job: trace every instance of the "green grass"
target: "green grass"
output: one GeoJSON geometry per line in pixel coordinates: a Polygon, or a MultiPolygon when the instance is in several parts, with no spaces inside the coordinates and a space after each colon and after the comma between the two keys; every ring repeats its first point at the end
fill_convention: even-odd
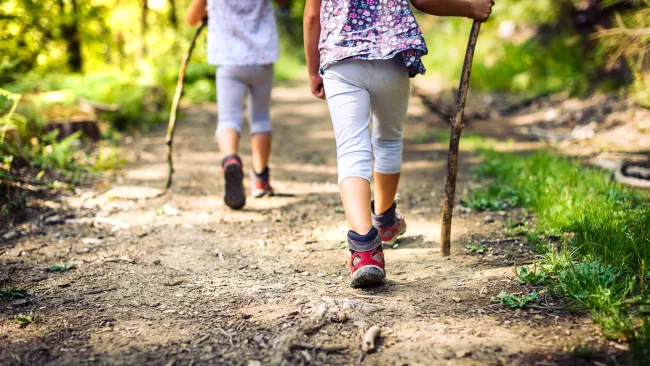
{"type": "Polygon", "coordinates": [[[49,272],[65,272],[76,268],[76,264],[60,263],[62,264],[52,266],[47,268],[48,273],[49,272]]]}
{"type": "Polygon", "coordinates": [[[14,317],[14,321],[18,323],[22,328],[31,324],[38,323],[41,319],[40,313],[33,311],[32,310],[29,314],[25,315],[21,315],[14,317]]]}
{"type": "Polygon", "coordinates": [[[507,306],[511,308],[521,308],[526,306],[530,303],[537,301],[539,295],[535,292],[525,295],[512,294],[505,290],[503,290],[495,297],[491,298],[491,302],[500,303],[507,306]]]}
{"type": "Polygon", "coordinates": [[[483,254],[487,249],[485,246],[473,244],[468,244],[465,249],[470,253],[472,253],[483,254]]]}
{"type": "Polygon", "coordinates": [[[6,288],[0,288],[0,298],[5,299],[11,300],[17,298],[22,298],[26,297],[29,293],[26,289],[20,288],[15,288],[10,287],[6,288]]]}
{"type": "Polygon", "coordinates": [[[609,338],[629,341],[633,349],[631,353],[641,362],[648,362],[648,354],[637,348],[650,342],[647,322],[643,322],[650,310],[650,274],[647,267],[650,262],[650,198],[645,194],[625,187],[615,182],[607,172],[583,166],[576,161],[554,155],[546,150],[526,157],[483,149],[480,153],[485,161],[475,172],[479,178],[488,180],[487,185],[469,195],[476,208],[490,208],[499,202],[505,202],[510,206],[522,206],[536,214],[534,231],[528,224],[520,225],[512,222],[507,229],[514,235],[525,235],[545,257],[533,271],[521,268],[517,276],[520,282],[548,285],[553,292],[564,297],[569,307],[588,310],[601,326],[604,335],[609,338]]]}

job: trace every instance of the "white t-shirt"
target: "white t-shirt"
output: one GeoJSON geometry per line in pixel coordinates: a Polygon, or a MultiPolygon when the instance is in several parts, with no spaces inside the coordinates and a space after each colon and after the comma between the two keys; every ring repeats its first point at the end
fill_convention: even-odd
{"type": "Polygon", "coordinates": [[[273,8],[270,0],[207,0],[208,18],[207,55],[209,64],[219,66],[225,65],[232,66],[263,65],[271,64],[277,61],[279,57],[279,48],[278,35],[273,8]]]}

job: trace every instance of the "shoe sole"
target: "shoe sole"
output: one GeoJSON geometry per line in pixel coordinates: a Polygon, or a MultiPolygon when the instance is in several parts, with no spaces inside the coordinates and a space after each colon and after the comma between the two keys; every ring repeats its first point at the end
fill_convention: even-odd
{"type": "Polygon", "coordinates": [[[351,281],[350,286],[354,288],[379,286],[385,284],[385,272],[381,268],[374,266],[366,266],[361,268],[354,273],[351,281]]]}
{"type": "Polygon", "coordinates": [[[253,190],[252,192],[252,196],[255,198],[261,198],[267,195],[270,197],[274,196],[274,194],[271,190],[271,192],[269,192],[262,190],[253,190]]]}
{"type": "Polygon", "coordinates": [[[226,205],[233,209],[240,209],[245,205],[246,199],[245,190],[243,184],[243,172],[240,166],[235,164],[232,164],[225,167],[224,171],[225,183],[225,190],[224,201],[226,205]]]}

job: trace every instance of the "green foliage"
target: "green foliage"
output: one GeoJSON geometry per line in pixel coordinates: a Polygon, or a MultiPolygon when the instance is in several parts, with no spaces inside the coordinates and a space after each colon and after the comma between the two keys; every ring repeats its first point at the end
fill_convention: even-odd
{"type": "Polygon", "coordinates": [[[28,295],[28,291],[26,289],[20,288],[6,287],[8,288],[0,288],[0,298],[11,300],[17,298],[23,298],[27,296],[28,295]]]}
{"type": "Polygon", "coordinates": [[[520,308],[524,307],[530,303],[537,301],[539,295],[535,292],[525,295],[512,294],[505,290],[503,290],[495,297],[491,298],[491,301],[494,302],[500,303],[507,306],[511,308],[520,308]]]}
{"type": "MultiPolygon", "coordinates": [[[[481,190],[486,199],[498,199],[501,190],[513,190],[520,199],[517,203],[537,213],[535,232],[531,230],[526,233],[544,255],[539,272],[520,269],[518,275],[519,282],[543,283],[549,285],[553,291],[569,300],[569,306],[588,309],[607,337],[630,340],[632,346],[649,343],[647,332],[638,326],[649,301],[647,285],[646,263],[650,263],[650,232],[647,228],[650,221],[650,200],[639,193],[618,184],[605,172],[580,166],[577,162],[556,156],[549,152],[540,152],[524,157],[491,151],[482,151],[485,163],[477,172],[478,176],[492,180],[481,190]],[[547,241],[548,246],[541,246],[540,234],[557,239],[547,241]],[[544,281],[538,276],[547,276],[554,281],[544,281]]],[[[643,354],[642,350],[634,348],[632,354],[643,354]]]]}
{"type": "Polygon", "coordinates": [[[536,235],[532,229],[531,225],[528,221],[522,222],[516,222],[510,219],[508,219],[506,223],[506,227],[504,230],[504,234],[509,237],[526,236],[529,241],[533,240],[536,235]]]}
{"type": "Polygon", "coordinates": [[[14,320],[18,323],[23,327],[39,322],[41,318],[39,313],[37,312],[32,311],[27,315],[21,315],[14,317],[14,320]]]}
{"type": "Polygon", "coordinates": [[[517,192],[511,189],[505,189],[490,184],[487,191],[473,191],[466,200],[461,200],[461,204],[466,207],[482,211],[499,211],[515,207],[520,203],[520,198],[517,193],[517,192]]]}
{"type": "Polygon", "coordinates": [[[548,278],[546,274],[535,266],[531,271],[526,267],[520,267],[518,272],[515,266],[515,275],[516,273],[515,281],[521,284],[526,284],[526,283],[534,285],[540,285],[544,283],[548,278]]]}
{"type": "Polygon", "coordinates": [[[47,269],[48,272],[65,272],[76,268],[76,264],[62,263],[61,264],[52,266],[47,269]]]}
{"type": "Polygon", "coordinates": [[[484,254],[483,253],[488,249],[484,246],[478,245],[472,243],[472,244],[467,245],[465,249],[469,252],[472,253],[484,254]]]}

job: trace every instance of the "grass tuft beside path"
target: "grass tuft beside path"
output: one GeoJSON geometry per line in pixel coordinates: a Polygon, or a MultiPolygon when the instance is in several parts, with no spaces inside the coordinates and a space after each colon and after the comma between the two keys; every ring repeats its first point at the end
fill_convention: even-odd
{"type": "Polygon", "coordinates": [[[632,355],[639,364],[650,362],[650,284],[650,199],[648,195],[622,186],[614,181],[607,172],[582,166],[577,162],[545,152],[539,152],[529,156],[521,156],[489,150],[478,150],[486,162],[476,170],[477,177],[489,180],[484,187],[471,193],[464,203],[471,207],[484,210],[499,210],[517,206],[524,207],[536,213],[535,230],[525,233],[544,255],[540,267],[547,277],[545,284],[568,301],[569,306],[589,310],[607,337],[630,342],[632,355]]]}

